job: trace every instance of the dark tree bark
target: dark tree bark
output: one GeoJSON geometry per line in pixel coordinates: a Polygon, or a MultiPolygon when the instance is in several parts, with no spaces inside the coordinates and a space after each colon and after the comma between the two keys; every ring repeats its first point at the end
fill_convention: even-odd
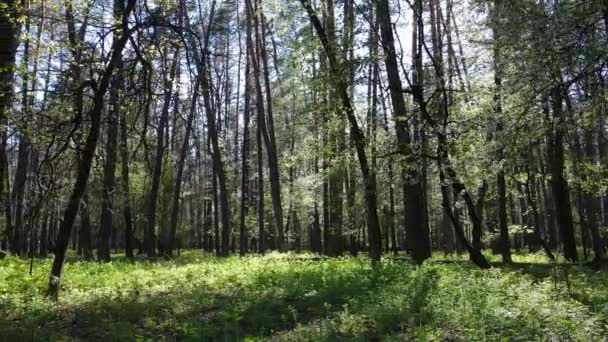
{"type": "Polygon", "coordinates": [[[173,87],[173,81],[177,73],[179,58],[179,47],[174,52],[169,74],[164,79],[164,100],[156,132],[156,148],[154,160],[154,164],[151,182],[151,188],[147,196],[146,203],[144,227],[144,249],[147,256],[153,258],[156,254],[156,226],[157,204],[158,195],[162,173],[163,163],[165,148],[165,132],[167,129],[171,102],[174,96],[173,87]]]}
{"type": "Polygon", "coordinates": [[[80,256],[86,260],[91,260],[93,257],[92,245],[90,216],[89,207],[89,199],[88,192],[85,191],[82,197],[79,212],[80,221],[80,225],[78,233],[78,251],[80,256]]]}
{"type": "MultiPolygon", "coordinates": [[[[443,82],[440,82],[439,90],[443,98],[441,102],[441,126],[429,112],[424,93],[424,78],[422,58],[422,48],[424,41],[422,1],[418,0],[415,2],[414,15],[417,28],[414,40],[418,42],[414,53],[415,57],[414,61],[415,69],[411,91],[414,101],[418,105],[422,119],[433,129],[437,139],[437,162],[439,171],[444,209],[446,214],[452,223],[458,240],[467,250],[472,261],[481,268],[488,268],[489,264],[479,249],[474,248],[467,240],[462,225],[452,209],[449,191],[450,186],[456,195],[461,195],[464,199],[469,217],[473,225],[480,225],[474,202],[464,183],[459,179],[455,170],[451,165],[447,132],[449,119],[449,110],[446,90],[443,82]]],[[[436,59],[432,59],[437,79],[442,80],[442,66],[438,64],[436,59]]]]}
{"type": "Polygon", "coordinates": [[[483,179],[477,193],[477,200],[476,207],[478,216],[479,224],[474,226],[472,233],[472,244],[474,248],[482,250],[483,246],[482,240],[483,234],[484,210],[485,203],[485,199],[488,187],[487,180],[483,179]]]}
{"type": "Polygon", "coordinates": [[[500,242],[500,251],[503,263],[508,263],[512,262],[511,257],[511,250],[510,240],[508,232],[507,206],[506,187],[506,183],[504,171],[500,170],[497,176],[498,209],[499,230],[500,242]]]}
{"type": "MultiPolygon", "coordinates": [[[[17,166],[15,173],[13,185],[12,200],[14,207],[14,225],[12,225],[12,230],[13,234],[11,248],[11,252],[15,254],[25,254],[27,247],[27,233],[25,229],[24,219],[26,186],[28,170],[30,165],[30,154],[31,146],[27,131],[28,127],[30,106],[29,95],[29,71],[30,49],[30,41],[28,39],[24,41],[23,48],[22,62],[25,70],[22,81],[22,113],[23,115],[21,119],[22,125],[19,137],[17,166]]],[[[25,34],[30,35],[30,24],[31,20],[29,16],[25,19],[25,34]]],[[[24,10],[28,10],[27,6],[24,10]]]]}
{"type": "MultiPolygon", "coordinates": [[[[122,94],[124,86],[123,74],[123,64],[121,59],[116,68],[116,72],[111,85],[110,96],[110,102],[111,106],[107,116],[107,129],[105,159],[103,175],[102,194],[100,225],[97,252],[97,258],[102,261],[110,262],[110,248],[113,231],[113,209],[117,152],[119,117],[121,111],[124,111],[122,98],[122,94]]],[[[114,18],[121,18],[124,4],[120,1],[115,1],[114,6],[114,18]]]]}
{"type": "Polygon", "coordinates": [[[125,253],[128,258],[133,258],[133,243],[134,239],[133,234],[133,226],[131,208],[130,190],[129,169],[128,140],[128,129],[127,114],[125,110],[119,112],[120,120],[120,143],[121,165],[121,178],[123,205],[123,216],[125,228],[124,238],[125,248],[125,253]]]}
{"type": "MultiPolygon", "coordinates": [[[[313,252],[319,253],[323,253],[322,234],[318,199],[315,193],[313,207],[311,228],[310,247],[313,252]]],[[[319,121],[318,116],[313,113],[311,132],[316,139],[314,144],[315,152],[313,167],[315,176],[319,176],[319,157],[320,152],[319,145],[319,121]]],[[[315,65],[316,61],[314,51],[313,53],[313,71],[312,69],[313,78],[316,79],[317,75],[317,70],[315,65]]],[[[314,105],[318,105],[317,91],[313,90],[312,101],[314,105]]],[[[312,33],[314,36],[314,30],[311,26],[312,33]]]]}
{"type": "Polygon", "coordinates": [[[166,254],[171,257],[176,246],[176,233],[179,211],[180,206],[179,206],[184,169],[189,147],[189,142],[197,107],[201,77],[199,74],[193,87],[193,93],[191,96],[191,100],[189,112],[186,123],[184,139],[180,150],[177,162],[177,171],[175,179],[175,183],[172,201],[169,228],[169,235],[166,244],[166,254]]]}
{"type": "Polygon", "coordinates": [[[553,196],[555,213],[557,214],[557,221],[559,229],[560,237],[564,250],[564,257],[568,260],[573,262],[577,260],[576,242],[575,238],[569,187],[565,174],[564,137],[563,98],[563,91],[559,86],[552,91],[552,100],[553,104],[552,109],[553,119],[551,120],[552,124],[549,129],[548,144],[548,160],[551,177],[551,187],[553,196]]]}
{"type": "Polygon", "coordinates": [[[403,86],[400,78],[392,28],[388,0],[377,0],[378,21],[381,29],[382,44],[385,55],[385,61],[391,98],[393,105],[399,151],[406,156],[408,163],[403,166],[402,173],[404,200],[407,246],[410,250],[412,257],[418,264],[431,257],[431,250],[428,224],[425,213],[425,203],[420,171],[417,164],[412,156],[412,149],[407,116],[407,112],[403,95],[403,86]]]}
{"type": "MultiPolygon", "coordinates": [[[[537,186],[539,190],[537,191],[542,197],[543,212],[545,217],[546,224],[545,237],[547,240],[548,244],[551,249],[557,249],[559,241],[556,225],[556,216],[554,210],[553,201],[549,189],[550,185],[547,185],[547,172],[543,150],[538,152],[540,163],[539,161],[540,171],[543,176],[538,182],[537,186]]],[[[548,108],[546,115],[549,115],[548,108]]]]}
{"type": "MultiPolygon", "coordinates": [[[[500,0],[495,0],[493,12],[492,16],[493,24],[492,28],[494,40],[493,46],[494,58],[494,83],[495,87],[494,92],[494,110],[497,122],[496,134],[501,134],[503,125],[502,122],[502,66],[501,54],[502,52],[498,24],[498,20],[501,14],[501,4],[500,0]]],[[[498,211],[500,242],[500,251],[503,263],[508,263],[512,262],[511,257],[511,248],[508,229],[507,216],[506,184],[504,167],[501,167],[497,175],[498,211]]],[[[499,163],[504,157],[504,152],[501,145],[497,152],[497,156],[499,163]]],[[[501,135],[499,138],[503,138],[501,135]]]]}
{"type": "MultiPolygon", "coordinates": [[[[251,44],[251,28],[249,10],[246,8],[246,49],[245,57],[246,61],[245,72],[245,86],[243,120],[243,138],[241,152],[241,190],[239,224],[239,252],[242,257],[248,252],[248,233],[246,225],[246,218],[248,214],[250,197],[249,186],[249,166],[250,138],[249,134],[251,114],[251,76],[250,72],[251,66],[251,60],[250,51],[252,50],[249,44],[251,44]]],[[[235,145],[238,145],[237,140],[235,136],[235,145]]],[[[234,148],[238,150],[238,147],[234,148]]]]}
{"type": "Polygon", "coordinates": [[[536,237],[539,241],[545,253],[550,260],[555,261],[555,257],[542,234],[542,222],[541,217],[538,210],[536,194],[534,192],[530,184],[533,180],[529,168],[527,171],[527,180],[523,185],[526,198],[527,202],[530,206],[532,210],[533,219],[534,225],[534,233],[536,237]]]}
{"type": "MultiPolygon", "coordinates": [[[[16,19],[22,14],[22,9],[25,5],[25,1],[18,1],[2,0],[0,3],[0,31],[3,37],[0,41],[0,136],[2,136],[2,142],[0,145],[0,198],[4,199],[7,204],[9,202],[8,192],[10,188],[5,186],[5,181],[8,177],[8,163],[6,151],[7,143],[7,137],[6,128],[8,114],[12,106],[13,92],[13,78],[15,70],[15,59],[19,42],[18,39],[21,28],[21,21],[16,19]]],[[[7,240],[13,240],[13,233],[10,218],[10,207],[6,214],[8,219],[6,225],[6,230],[7,240]]],[[[11,249],[14,247],[11,242],[11,249]]]]}
{"type": "Polygon", "coordinates": [[[266,109],[263,113],[265,122],[262,126],[264,141],[268,158],[268,166],[270,186],[270,194],[272,201],[272,207],[274,214],[274,223],[277,236],[275,237],[279,251],[283,251],[284,237],[283,211],[281,199],[281,178],[279,170],[279,162],[277,150],[277,145],[274,130],[274,114],[272,108],[272,94],[270,82],[270,71],[266,49],[266,26],[262,6],[260,0],[256,0],[256,13],[253,17],[259,55],[257,59],[258,66],[261,58],[261,66],[263,70],[264,86],[266,97],[266,109]]]}
{"type": "MultiPolygon", "coordinates": [[[[329,256],[339,256],[343,250],[343,224],[344,180],[345,168],[343,154],[345,146],[344,135],[344,121],[343,116],[336,116],[337,123],[333,124],[334,111],[330,110],[323,114],[327,117],[324,122],[325,126],[326,124],[324,145],[330,152],[327,171],[327,216],[323,219],[327,221],[326,242],[325,252],[329,256]]],[[[325,29],[329,43],[337,50],[338,43],[336,35],[335,14],[333,0],[325,0],[323,16],[325,29]]],[[[348,72],[348,63],[346,54],[342,54],[343,66],[343,71],[346,75],[346,82],[347,89],[351,84],[350,74],[348,72]]],[[[329,108],[334,106],[335,91],[330,91],[325,94],[329,108]]]]}
{"type": "Polygon", "coordinates": [[[102,74],[94,90],[93,105],[88,114],[91,121],[90,127],[82,153],[82,157],[78,165],[76,180],[61,222],[56,242],[54,259],[49,280],[48,295],[54,299],[58,298],[61,281],[61,274],[72,228],[81,199],[86,189],[93,159],[95,155],[101,122],[101,115],[104,105],[104,97],[108,90],[112,76],[117,66],[122,61],[122,53],[130,34],[128,26],[128,18],[136,5],[136,0],[128,0],[122,19],[122,26],[117,37],[113,42],[110,50],[109,61],[102,74]]]}
{"type": "Polygon", "coordinates": [[[220,236],[214,238],[220,240],[219,256],[228,256],[230,252],[230,238],[231,234],[230,221],[230,211],[226,181],[226,174],[220,146],[216,119],[211,102],[211,85],[208,76],[208,59],[205,55],[203,58],[203,69],[200,74],[201,76],[201,86],[206,117],[207,121],[208,133],[211,144],[214,177],[214,181],[217,181],[217,187],[219,199],[215,211],[219,209],[219,215],[221,219],[222,228],[220,236]]]}
{"type": "MultiPolygon", "coordinates": [[[[186,121],[186,125],[184,135],[184,139],[178,156],[177,165],[177,169],[171,207],[168,235],[165,242],[166,252],[167,256],[172,256],[175,248],[179,246],[179,243],[176,243],[176,235],[179,211],[180,211],[180,201],[184,170],[190,143],[190,138],[193,127],[198,102],[200,86],[201,86],[203,67],[202,69],[199,63],[198,74],[193,86],[189,111],[186,121]]],[[[190,28],[190,24],[185,12],[186,6],[185,1],[181,0],[178,3],[177,17],[178,15],[178,26],[182,26],[184,22],[187,28],[190,28]]],[[[200,56],[194,45],[192,50],[195,60],[200,61],[200,56]]],[[[209,39],[206,38],[203,48],[205,51],[208,47],[209,39]]],[[[209,26],[214,19],[211,16],[209,26]]],[[[210,36],[208,28],[206,37],[210,36]]]]}
{"type": "MultiPolygon", "coordinates": [[[[245,82],[244,107],[243,139],[241,153],[242,158],[241,163],[241,188],[239,233],[240,237],[239,246],[239,251],[241,256],[246,255],[248,248],[248,237],[246,223],[246,218],[248,214],[249,206],[249,159],[248,161],[249,154],[250,136],[249,138],[250,112],[250,103],[251,85],[250,64],[249,49],[247,49],[246,56],[245,82]]],[[[248,25],[247,30],[250,31],[250,25],[248,25]]]]}
{"type": "Polygon", "coordinates": [[[263,169],[264,171],[263,157],[262,134],[262,130],[259,123],[260,118],[259,113],[260,113],[259,102],[258,104],[258,114],[257,119],[258,121],[256,131],[256,145],[257,151],[256,155],[257,159],[257,181],[258,185],[257,202],[257,211],[258,233],[258,253],[264,254],[265,250],[265,225],[264,212],[265,208],[264,189],[264,176],[263,169]]]}
{"type": "MultiPolygon", "coordinates": [[[[584,197],[586,220],[587,227],[591,234],[593,245],[594,258],[592,263],[599,265],[605,257],[604,244],[600,231],[601,219],[601,197],[596,195],[593,190],[589,190],[584,193],[583,197],[584,197]]],[[[598,154],[595,145],[595,135],[591,128],[587,128],[584,133],[585,143],[585,160],[592,165],[597,165],[599,161],[598,154]]]]}

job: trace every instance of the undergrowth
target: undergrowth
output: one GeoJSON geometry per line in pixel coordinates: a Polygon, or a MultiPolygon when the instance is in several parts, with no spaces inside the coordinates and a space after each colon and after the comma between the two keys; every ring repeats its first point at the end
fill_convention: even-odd
{"type": "Polygon", "coordinates": [[[548,263],[539,255],[515,255],[514,260],[525,263],[482,271],[457,258],[438,260],[439,256],[421,266],[415,266],[401,260],[386,259],[374,270],[366,258],[321,259],[301,254],[271,254],[264,256],[217,258],[190,251],[175,259],[153,261],[116,258],[110,264],[69,260],[66,264],[62,290],[58,304],[44,297],[51,259],[35,259],[33,275],[28,275],[29,260],[11,257],[0,260],[0,340],[13,341],[42,340],[120,340],[265,341],[497,341],[606,341],[608,334],[608,275],[582,267],[548,263]]]}

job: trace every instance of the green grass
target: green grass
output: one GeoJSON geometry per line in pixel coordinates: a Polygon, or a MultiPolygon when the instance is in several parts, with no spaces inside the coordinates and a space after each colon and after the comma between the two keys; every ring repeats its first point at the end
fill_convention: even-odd
{"type": "Polygon", "coordinates": [[[80,341],[104,340],[281,341],[402,341],[407,340],[434,341],[606,341],[608,334],[608,274],[576,266],[550,265],[539,255],[515,255],[514,260],[527,263],[482,271],[457,258],[446,260],[433,259],[420,268],[403,261],[386,259],[377,270],[372,270],[368,259],[360,258],[306,260],[307,255],[288,254],[219,259],[191,251],[171,261],[129,261],[121,257],[108,264],[71,260],[66,263],[60,303],[53,303],[44,297],[51,259],[35,260],[33,276],[28,275],[29,260],[8,257],[0,261],[0,340],[13,341],[41,340],[80,341]]]}

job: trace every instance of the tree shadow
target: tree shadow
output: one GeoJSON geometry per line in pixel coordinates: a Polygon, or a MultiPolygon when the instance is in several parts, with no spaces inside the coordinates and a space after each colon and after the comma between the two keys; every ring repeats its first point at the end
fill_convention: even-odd
{"type": "Polygon", "coordinates": [[[369,295],[385,285],[390,277],[380,279],[367,268],[324,270],[320,267],[297,267],[298,261],[289,261],[294,267],[274,269],[270,268],[252,276],[248,283],[242,286],[227,281],[225,288],[210,286],[184,290],[179,288],[154,293],[136,289],[121,289],[123,293],[112,298],[96,297],[92,300],[76,305],[62,303],[56,307],[37,312],[27,311],[20,317],[0,318],[0,330],[4,334],[2,339],[23,341],[28,340],[131,340],[139,338],[161,340],[234,341],[250,336],[267,337],[278,331],[290,330],[299,324],[306,324],[329,317],[351,300],[365,301],[369,295]]]}

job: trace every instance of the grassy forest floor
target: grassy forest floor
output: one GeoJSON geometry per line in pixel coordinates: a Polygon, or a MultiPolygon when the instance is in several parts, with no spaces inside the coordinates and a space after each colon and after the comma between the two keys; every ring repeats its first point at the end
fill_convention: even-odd
{"type": "Polygon", "coordinates": [[[507,340],[512,341],[606,341],[608,334],[608,272],[596,272],[581,266],[552,265],[539,255],[514,255],[515,266],[499,266],[487,271],[478,270],[463,259],[437,257],[419,268],[401,260],[386,259],[374,272],[366,258],[346,258],[315,260],[304,254],[278,254],[220,259],[189,250],[173,260],[146,261],[117,258],[110,263],[84,262],[73,259],[66,263],[63,290],[58,304],[44,298],[51,259],[34,260],[33,275],[29,275],[29,260],[10,257],[0,260],[0,341],[51,340],[170,340],[221,341],[390,341],[416,340],[459,341],[507,340]]]}

